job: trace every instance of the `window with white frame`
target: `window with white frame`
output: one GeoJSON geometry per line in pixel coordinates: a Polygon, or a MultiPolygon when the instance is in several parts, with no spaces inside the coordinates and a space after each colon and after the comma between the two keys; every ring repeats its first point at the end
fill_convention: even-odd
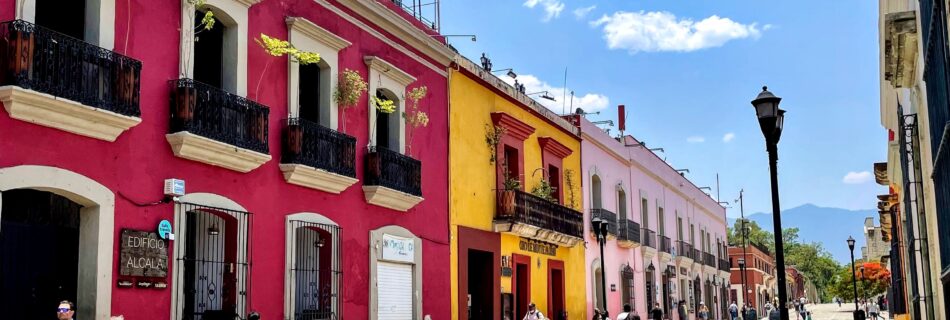
{"type": "Polygon", "coordinates": [[[114,48],[115,0],[72,0],[68,1],[50,0],[16,0],[16,17],[73,37],[109,50],[114,48]]]}
{"type": "Polygon", "coordinates": [[[285,314],[294,314],[293,319],[342,319],[342,270],[341,229],[330,219],[314,213],[299,213],[287,216],[286,245],[286,254],[285,307],[285,314]]]}
{"type": "Polygon", "coordinates": [[[368,85],[369,93],[379,99],[392,100],[396,111],[389,113],[377,112],[374,99],[369,99],[369,147],[379,147],[400,153],[404,153],[405,143],[405,122],[401,120],[401,114],[405,109],[405,102],[403,98],[407,86],[417,79],[383,59],[375,56],[365,56],[364,61],[369,68],[369,74],[368,85]]]}
{"type": "Polygon", "coordinates": [[[196,7],[186,0],[182,0],[182,26],[180,56],[180,77],[191,78],[195,80],[241,96],[247,96],[247,76],[248,7],[256,1],[248,0],[208,0],[201,7],[196,7]],[[213,12],[214,24],[210,29],[197,27],[202,25],[202,20],[208,11],[213,12]]]}
{"type": "Polygon", "coordinates": [[[304,51],[318,53],[320,57],[320,62],[314,64],[302,65],[289,58],[289,83],[288,87],[289,117],[302,119],[334,130],[338,128],[338,107],[332,98],[332,93],[338,82],[340,72],[338,56],[340,50],[348,47],[351,43],[304,18],[296,17],[288,17],[286,21],[289,31],[289,41],[297,48],[304,51]]]}

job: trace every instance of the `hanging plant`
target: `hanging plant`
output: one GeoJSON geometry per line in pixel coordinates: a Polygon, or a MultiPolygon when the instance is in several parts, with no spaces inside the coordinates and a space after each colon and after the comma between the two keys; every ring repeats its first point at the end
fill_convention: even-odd
{"type": "Polygon", "coordinates": [[[568,189],[568,193],[569,203],[571,208],[576,208],[575,196],[574,191],[574,178],[573,180],[574,172],[572,169],[568,169],[564,170],[565,182],[568,189]]]}
{"type": "Polygon", "coordinates": [[[407,100],[411,103],[407,111],[402,113],[402,117],[406,120],[408,138],[406,144],[406,153],[411,156],[411,148],[415,129],[421,127],[427,127],[429,120],[427,113],[419,109],[419,101],[427,96],[427,86],[421,86],[413,89],[407,94],[407,100]]]}
{"type": "MultiPolygon", "coordinates": [[[[296,48],[287,41],[276,38],[270,37],[262,33],[255,41],[259,45],[270,55],[276,57],[287,55],[293,61],[301,65],[308,65],[320,62],[320,55],[316,53],[303,51],[296,48]]],[[[270,65],[275,60],[269,59],[261,73],[255,91],[255,99],[259,99],[259,90],[265,74],[270,65]]]]}
{"type": "Polygon", "coordinates": [[[507,130],[503,127],[485,124],[486,132],[485,137],[485,141],[489,149],[490,153],[490,164],[494,164],[497,160],[498,156],[498,146],[501,142],[501,138],[503,137],[507,130]]]}
{"type": "Polygon", "coordinates": [[[340,79],[333,93],[333,99],[340,109],[342,132],[346,134],[346,111],[352,107],[356,106],[362,96],[368,90],[367,82],[363,80],[361,75],[356,71],[349,69],[345,69],[340,75],[340,79]]]}

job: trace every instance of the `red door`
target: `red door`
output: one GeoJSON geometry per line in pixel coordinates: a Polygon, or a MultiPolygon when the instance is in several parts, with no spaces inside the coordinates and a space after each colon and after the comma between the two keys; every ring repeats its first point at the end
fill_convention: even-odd
{"type": "Polygon", "coordinates": [[[513,254],[514,270],[512,279],[513,287],[512,291],[515,297],[515,319],[522,317],[527,313],[527,306],[530,302],[530,272],[531,258],[528,256],[513,254]]]}
{"type": "Polygon", "coordinates": [[[566,306],[565,299],[564,276],[564,265],[562,261],[552,260],[548,260],[549,274],[548,302],[549,308],[547,316],[554,320],[562,320],[566,319],[566,306]]]}

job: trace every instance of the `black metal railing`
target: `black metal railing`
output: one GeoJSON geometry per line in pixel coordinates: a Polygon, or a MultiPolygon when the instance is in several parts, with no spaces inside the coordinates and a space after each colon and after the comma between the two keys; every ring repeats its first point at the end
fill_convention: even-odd
{"type": "Polygon", "coordinates": [[[648,229],[649,228],[641,228],[641,244],[648,247],[653,248],[657,248],[657,239],[656,232],[648,229]]]}
{"type": "Polygon", "coordinates": [[[662,252],[668,253],[672,254],[672,242],[670,238],[666,236],[662,235],[660,235],[659,237],[658,235],[659,243],[659,251],[662,252]]]}
{"type": "Polygon", "coordinates": [[[754,247],[767,255],[770,255],[770,250],[766,247],[757,243],[753,242],[749,242],[748,244],[754,247]]]}
{"type": "Polygon", "coordinates": [[[716,257],[712,254],[704,252],[703,253],[703,264],[704,264],[711,267],[717,267],[717,261],[716,257]]]}
{"type": "Polygon", "coordinates": [[[411,8],[406,2],[411,0],[391,0],[394,4],[403,10],[408,14],[411,15],[425,25],[435,31],[439,31],[439,12],[438,10],[439,0],[432,1],[424,5],[421,1],[417,3],[413,1],[411,8]],[[434,9],[430,8],[426,11],[426,7],[435,6],[434,9]]]}
{"type": "Polygon", "coordinates": [[[283,133],[283,141],[281,163],[287,163],[302,164],[334,173],[354,178],[356,177],[355,166],[355,152],[356,138],[301,118],[292,118],[287,120],[283,133]]]}
{"type": "Polygon", "coordinates": [[[693,250],[692,245],[687,242],[681,240],[677,240],[677,252],[680,256],[684,256],[690,259],[694,259],[693,254],[693,250]]]}
{"type": "Polygon", "coordinates": [[[293,242],[288,243],[289,249],[294,255],[294,261],[291,270],[293,280],[291,284],[292,288],[294,305],[294,320],[309,320],[342,319],[342,300],[343,278],[341,240],[341,229],[337,226],[297,220],[290,220],[290,225],[294,238],[293,242]]]}
{"type": "Polygon", "coordinates": [[[422,197],[421,182],[421,162],[408,156],[380,147],[372,147],[364,158],[364,184],[368,186],[380,186],[392,189],[416,196],[422,197]]]}
{"type": "Polygon", "coordinates": [[[731,267],[729,260],[727,260],[719,259],[719,270],[724,271],[730,271],[731,267]]]}
{"type": "Polygon", "coordinates": [[[579,238],[583,237],[583,214],[575,210],[544,199],[520,190],[499,190],[497,197],[498,208],[495,216],[495,220],[525,223],[534,226],[579,238]]]}
{"type": "Polygon", "coordinates": [[[0,86],[11,85],[44,93],[90,106],[128,116],[140,117],[139,101],[141,62],[128,57],[69,36],[22,20],[14,20],[0,23],[0,86]]]}
{"type": "Polygon", "coordinates": [[[618,223],[618,239],[622,241],[630,241],[640,243],[640,232],[641,228],[638,223],[627,219],[620,219],[618,223]]]}
{"type": "Polygon", "coordinates": [[[188,203],[179,203],[176,212],[176,220],[181,233],[180,250],[175,250],[175,265],[182,287],[179,292],[184,296],[176,300],[175,319],[209,320],[214,319],[245,319],[251,303],[249,296],[251,286],[249,274],[251,252],[249,248],[248,236],[252,233],[252,215],[247,212],[218,208],[188,203]]]}
{"type": "Polygon", "coordinates": [[[170,81],[171,86],[170,103],[170,133],[187,132],[243,148],[263,153],[268,153],[268,121],[269,109],[265,106],[246,98],[230,93],[218,88],[187,78],[183,78],[170,81]]]}
{"type": "Polygon", "coordinates": [[[702,258],[703,260],[703,257],[700,250],[699,249],[694,247],[692,250],[692,254],[691,257],[694,261],[694,263],[703,263],[702,258]]]}
{"type": "Polygon", "coordinates": [[[599,218],[607,222],[607,230],[609,234],[617,235],[617,218],[616,214],[608,210],[600,208],[591,209],[591,219],[599,218]]]}

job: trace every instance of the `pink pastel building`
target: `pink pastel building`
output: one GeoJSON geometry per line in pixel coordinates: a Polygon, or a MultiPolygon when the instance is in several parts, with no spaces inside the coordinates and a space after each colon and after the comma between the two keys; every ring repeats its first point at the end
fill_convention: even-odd
{"type": "Polygon", "coordinates": [[[678,319],[677,304],[684,300],[690,319],[695,319],[701,302],[709,308],[711,319],[722,319],[726,306],[729,271],[726,251],[726,231],[725,208],[678,172],[632,136],[612,137],[583,117],[574,115],[571,120],[582,129],[582,172],[578,174],[582,180],[585,214],[585,237],[588,243],[586,258],[589,279],[586,283],[589,319],[596,308],[601,310],[605,299],[610,316],[615,317],[626,303],[645,320],[652,305],[659,303],[667,319],[678,319]],[[601,269],[601,255],[590,222],[595,216],[608,221],[608,239],[604,249],[604,270],[601,269]],[[606,298],[602,295],[601,284],[605,275],[606,298]]]}

